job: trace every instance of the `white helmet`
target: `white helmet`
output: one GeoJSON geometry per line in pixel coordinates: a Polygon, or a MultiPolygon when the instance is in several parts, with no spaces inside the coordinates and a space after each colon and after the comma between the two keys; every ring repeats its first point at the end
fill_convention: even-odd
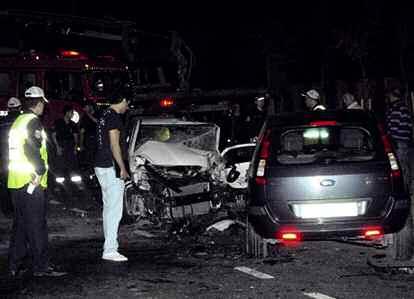
{"type": "Polygon", "coordinates": [[[7,107],[10,108],[17,108],[21,106],[22,105],[20,100],[19,99],[15,97],[11,97],[8,101],[7,103],[7,107]]]}
{"type": "Polygon", "coordinates": [[[44,92],[42,88],[35,86],[33,86],[29,88],[25,91],[25,97],[28,98],[42,98],[47,104],[48,102],[48,101],[45,97],[45,96],[44,92]]]}
{"type": "Polygon", "coordinates": [[[312,89],[310,90],[309,90],[305,93],[301,93],[302,96],[307,97],[308,97],[314,100],[319,101],[320,97],[319,92],[317,90],[313,89],[312,89]]]}

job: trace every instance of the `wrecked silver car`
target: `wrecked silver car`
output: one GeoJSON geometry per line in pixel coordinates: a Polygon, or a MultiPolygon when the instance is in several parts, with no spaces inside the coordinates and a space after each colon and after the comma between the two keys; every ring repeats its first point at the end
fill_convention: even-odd
{"type": "Polygon", "coordinates": [[[233,166],[234,171],[230,171],[218,149],[220,134],[220,129],[217,125],[209,123],[184,121],[177,119],[163,118],[153,119],[135,119],[131,130],[128,151],[130,172],[132,180],[126,184],[124,199],[124,221],[133,222],[142,219],[148,219],[154,223],[178,222],[184,219],[188,220],[197,216],[211,214],[235,204],[242,206],[244,203],[235,203],[235,198],[231,196],[231,189],[228,184],[238,179],[238,173],[233,166]]]}

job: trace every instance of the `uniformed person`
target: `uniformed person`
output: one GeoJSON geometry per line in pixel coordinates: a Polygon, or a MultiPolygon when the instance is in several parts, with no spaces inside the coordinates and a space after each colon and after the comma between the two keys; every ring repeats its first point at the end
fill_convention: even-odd
{"type": "Polygon", "coordinates": [[[7,103],[7,116],[0,119],[0,143],[1,149],[0,153],[1,161],[2,173],[6,173],[7,171],[8,151],[8,133],[12,124],[21,113],[21,101],[15,97],[11,97],[7,103]]]}
{"type": "Polygon", "coordinates": [[[9,134],[9,158],[8,187],[10,191],[14,207],[14,221],[9,250],[9,270],[11,276],[16,276],[22,268],[24,258],[32,257],[32,265],[33,275],[37,277],[46,276],[61,276],[66,273],[56,271],[49,265],[48,246],[48,236],[46,214],[47,203],[45,195],[45,190],[47,186],[48,156],[46,145],[46,135],[39,118],[42,113],[47,100],[42,89],[35,85],[25,91],[25,112],[16,118],[11,127],[9,134]]]}
{"type": "Polygon", "coordinates": [[[326,108],[324,105],[320,104],[320,95],[318,91],[314,89],[311,89],[306,92],[301,94],[305,99],[305,104],[309,110],[313,111],[320,110],[326,110],[326,108]]]}
{"type": "Polygon", "coordinates": [[[0,118],[0,190],[0,206],[3,213],[8,216],[11,214],[13,209],[7,187],[8,157],[8,134],[11,126],[16,119],[21,113],[21,101],[15,97],[11,97],[7,103],[7,116],[0,118]]]}

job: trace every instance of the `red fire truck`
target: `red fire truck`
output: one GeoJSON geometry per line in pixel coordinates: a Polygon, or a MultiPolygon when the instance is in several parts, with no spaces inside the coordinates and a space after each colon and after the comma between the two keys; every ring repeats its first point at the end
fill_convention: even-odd
{"type": "Polygon", "coordinates": [[[34,50],[22,53],[7,53],[0,56],[0,111],[7,111],[7,102],[10,97],[23,98],[24,92],[28,87],[35,85],[43,88],[49,101],[43,117],[43,122],[46,127],[50,127],[56,119],[62,117],[62,110],[65,105],[72,105],[78,113],[82,114],[81,104],[87,102],[104,103],[118,91],[122,89],[128,81],[128,67],[112,56],[89,57],[88,54],[73,50],[64,49],[54,53],[41,53],[34,50]]]}

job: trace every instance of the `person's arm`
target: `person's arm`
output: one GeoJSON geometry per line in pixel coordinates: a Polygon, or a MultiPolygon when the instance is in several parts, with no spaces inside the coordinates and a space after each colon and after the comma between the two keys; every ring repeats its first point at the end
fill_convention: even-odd
{"type": "Polygon", "coordinates": [[[71,131],[73,135],[74,139],[75,146],[74,149],[75,155],[79,147],[79,129],[75,123],[71,122],[71,131]]]}
{"type": "Polygon", "coordinates": [[[53,131],[52,134],[52,139],[54,144],[56,148],[57,153],[58,155],[62,155],[63,150],[62,149],[59,144],[56,137],[56,131],[53,131]]]}
{"type": "Polygon", "coordinates": [[[80,136],[79,138],[79,133],[75,132],[77,133],[72,134],[74,135],[75,147],[75,153],[78,149],[79,148],[80,148],[79,142],[80,136]]]}
{"type": "Polygon", "coordinates": [[[86,111],[85,112],[90,119],[95,123],[97,123],[97,121],[98,121],[96,117],[95,117],[90,113],[86,111]]]}
{"type": "Polygon", "coordinates": [[[57,139],[57,135],[60,134],[62,134],[62,124],[63,120],[56,120],[53,127],[52,135],[52,139],[55,146],[57,155],[61,156],[63,153],[63,149],[60,145],[57,139]]]}
{"type": "Polygon", "coordinates": [[[24,151],[26,156],[31,164],[33,165],[35,172],[33,175],[34,177],[32,182],[34,185],[38,185],[40,181],[40,177],[46,172],[46,168],[45,161],[41,157],[40,150],[42,143],[42,131],[43,129],[39,120],[38,119],[34,119],[28,123],[28,136],[24,145],[24,151]]]}
{"type": "Polygon", "coordinates": [[[79,139],[79,143],[80,151],[83,151],[84,150],[85,134],[85,128],[82,127],[80,130],[79,139]]]}
{"type": "Polygon", "coordinates": [[[126,179],[130,176],[129,175],[127,171],[123,160],[122,155],[120,144],[120,131],[117,129],[113,129],[109,131],[110,146],[112,154],[114,158],[120,169],[120,175],[121,179],[126,179]]]}

